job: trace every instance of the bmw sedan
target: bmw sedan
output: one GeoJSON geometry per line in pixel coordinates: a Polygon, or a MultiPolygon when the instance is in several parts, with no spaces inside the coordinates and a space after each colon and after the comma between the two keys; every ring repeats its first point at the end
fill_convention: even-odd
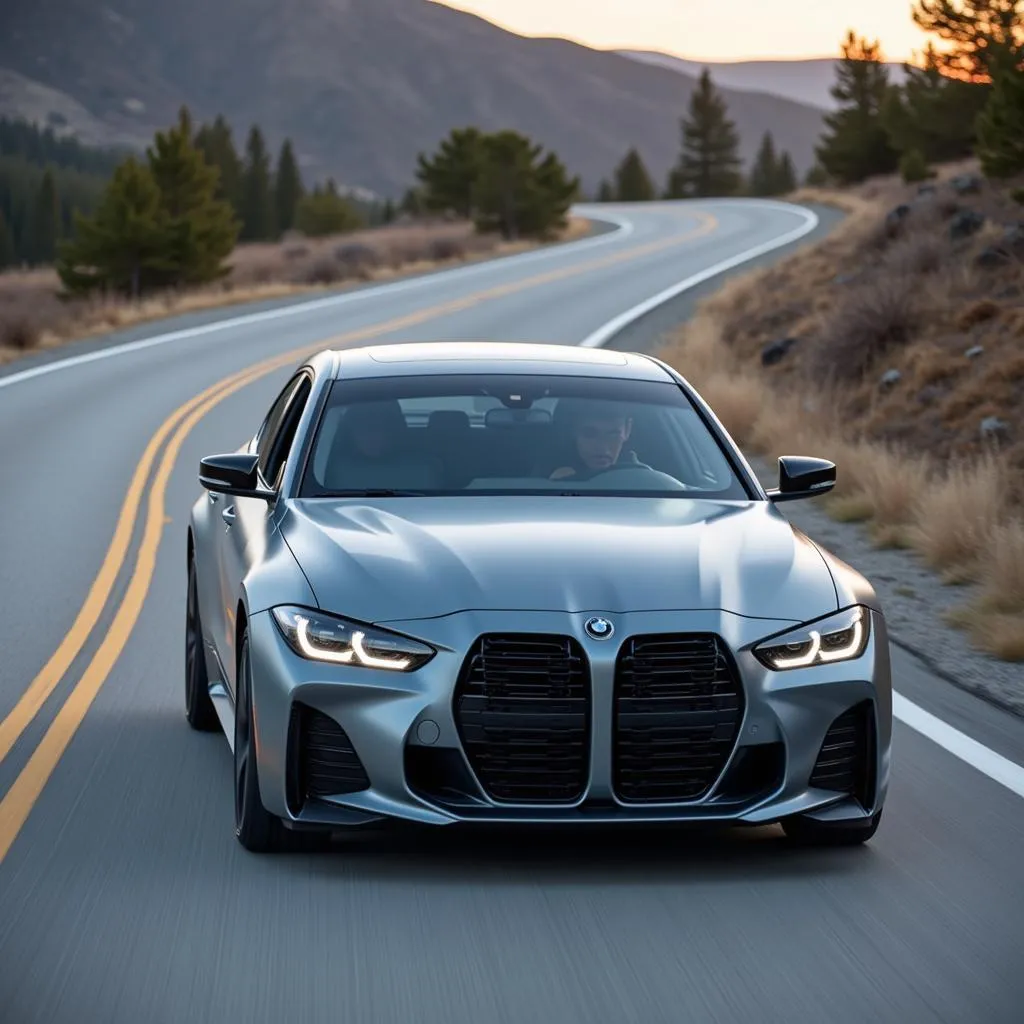
{"type": "Polygon", "coordinates": [[[489,343],[426,343],[323,352],[297,369],[242,450],[204,458],[187,534],[186,714],[193,728],[223,731],[234,753],[235,835],[249,851],[281,850],[303,829],[341,832],[395,820],[418,823],[585,824],[689,823],[774,824],[801,843],[854,844],[868,840],[878,827],[889,779],[891,688],[887,625],[868,581],[790,525],[777,504],[823,494],[835,485],[835,465],[820,458],[782,457],[777,488],[765,489],[707,404],[678,372],[653,356],[563,346],[489,343]]]}

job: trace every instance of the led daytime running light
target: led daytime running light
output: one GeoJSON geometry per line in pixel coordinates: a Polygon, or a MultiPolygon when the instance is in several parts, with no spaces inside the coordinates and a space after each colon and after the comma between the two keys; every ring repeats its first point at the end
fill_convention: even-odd
{"type": "Polygon", "coordinates": [[[376,657],[368,652],[364,646],[365,632],[353,631],[351,638],[351,650],[339,652],[316,646],[310,639],[308,632],[309,620],[296,614],[296,630],[298,642],[303,654],[312,659],[326,660],[337,663],[352,663],[354,657],[359,663],[367,667],[393,668],[399,670],[407,668],[411,663],[409,658],[399,659],[376,657]]]}

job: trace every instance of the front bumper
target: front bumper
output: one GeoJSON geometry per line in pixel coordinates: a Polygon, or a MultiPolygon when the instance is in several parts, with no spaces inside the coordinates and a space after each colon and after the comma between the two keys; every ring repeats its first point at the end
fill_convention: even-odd
{"type": "Polygon", "coordinates": [[[880,811],[888,788],[891,735],[891,684],[888,640],[883,616],[872,611],[870,640],[860,659],[832,665],[776,672],[765,669],[749,650],[763,638],[795,625],[789,621],[752,619],[718,611],[645,612],[611,615],[616,633],[610,641],[589,639],[582,625],[595,612],[465,612],[434,619],[385,623],[386,627],[433,645],[440,652],[418,672],[402,673],[340,666],[300,659],[286,644],[268,612],[257,613],[249,620],[257,760],[262,802],[288,824],[344,828],[396,818],[433,825],[460,822],[522,823],[723,822],[767,824],[797,813],[825,820],[860,820],[880,811]],[[583,788],[579,797],[563,803],[511,801],[491,798],[462,742],[453,694],[467,655],[479,636],[492,633],[542,634],[572,637],[584,651],[589,671],[589,731],[583,788]],[[742,706],[727,760],[714,785],[697,799],[637,802],[620,798],[615,782],[616,666],[619,650],[629,637],[684,633],[716,634],[728,650],[742,690],[742,706]],[[341,788],[355,791],[304,793],[298,779],[302,740],[299,711],[342,730],[361,781],[341,788]],[[824,742],[837,718],[855,709],[867,731],[858,785],[844,791],[811,784],[824,742]]]}

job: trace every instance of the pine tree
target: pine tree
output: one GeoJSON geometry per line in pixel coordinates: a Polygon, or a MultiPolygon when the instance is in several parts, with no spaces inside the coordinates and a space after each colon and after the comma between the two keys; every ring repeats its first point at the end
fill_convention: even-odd
{"type": "Polygon", "coordinates": [[[270,160],[262,133],[258,127],[253,125],[248,135],[242,182],[241,214],[242,224],[241,238],[245,241],[265,241],[275,238],[275,214],[271,183],[270,160]]]}
{"type": "Polygon", "coordinates": [[[906,151],[901,157],[899,167],[900,173],[904,182],[910,184],[924,181],[932,176],[926,160],[922,153],[917,148],[906,151]]]}
{"type": "Polygon", "coordinates": [[[928,35],[936,35],[950,45],[936,55],[937,65],[942,72],[953,77],[973,81],[993,81],[1000,71],[1019,67],[1024,56],[1024,0],[916,0],[913,9],[914,20],[928,35]]]}
{"type": "Polygon", "coordinates": [[[804,184],[809,187],[825,187],[829,182],[829,177],[828,173],[819,163],[815,163],[807,172],[804,179],[804,184]]]}
{"type": "Polygon", "coordinates": [[[242,163],[235,146],[232,131],[223,116],[219,115],[211,126],[203,125],[195,135],[195,144],[202,152],[208,164],[217,168],[219,172],[216,194],[217,198],[225,200],[229,203],[237,216],[241,217],[241,199],[242,163]]]}
{"type": "Polygon", "coordinates": [[[986,174],[996,178],[1010,177],[1024,172],[1024,70],[1007,70],[998,74],[988,104],[978,120],[978,152],[983,170],[986,174]]]}
{"type": "Polygon", "coordinates": [[[517,132],[507,130],[482,137],[481,169],[476,192],[476,223],[479,231],[499,231],[505,239],[513,240],[523,237],[544,237],[565,224],[565,216],[578,191],[578,179],[570,179],[565,168],[553,152],[540,159],[543,147],[517,132]]]}
{"type": "Polygon", "coordinates": [[[779,162],[776,195],[786,195],[796,189],[798,184],[796,172],[789,151],[784,151],[779,162]]]}
{"type": "Polygon", "coordinates": [[[16,256],[13,237],[2,209],[0,209],[0,270],[13,266],[16,261],[16,256]]]}
{"type": "Polygon", "coordinates": [[[70,293],[86,293],[97,290],[112,291],[133,297],[166,285],[177,271],[173,256],[169,256],[175,241],[168,216],[163,208],[160,190],[147,166],[130,157],[117,168],[94,216],[88,218],[76,213],[74,238],[60,242],[56,267],[62,281],[70,293]]]}
{"type": "Polygon", "coordinates": [[[615,198],[622,202],[641,202],[652,201],[657,197],[654,185],[639,153],[635,148],[631,148],[615,170],[615,198]]]}
{"type": "Polygon", "coordinates": [[[679,160],[669,177],[668,194],[671,198],[727,196],[736,194],[742,184],[741,163],[738,154],[738,138],[734,124],[728,118],[725,102],[712,82],[709,70],[705,68],[691,100],[689,115],[682,123],[683,145],[679,160]]]}
{"type": "Polygon", "coordinates": [[[227,201],[216,199],[217,169],[207,164],[200,150],[194,145],[191,121],[183,107],[177,125],[164,132],[157,132],[147,152],[150,172],[160,194],[160,204],[167,218],[172,243],[167,253],[175,268],[172,284],[196,284],[210,282],[225,274],[228,269],[223,262],[233,249],[237,238],[238,227],[227,201]]]}
{"type": "Polygon", "coordinates": [[[773,138],[770,132],[765,132],[751,171],[749,187],[751,195],[758,196],[770,196],[778,194],[780,167],[776,155],[773,138]]]}
{"type": "Polygon", "coordinates": [[[615,198],[615,191],[611,183],[606,180],[602,180],[599,186],[597,196],[597,201],[601,203],[607,203],[614,202],[615,198]]]}
{"type": "Polygon", "coordinates": [[[347,232],[362,226],[363,221],[351,202],[339,195],[336,184],[332,179],[328,179],[324,185],[316,185],[311,193],[304,195],[297,204],[295,225],[308,237],[319,237],[347,232]]]}
{"type": "Polygon", "coordinates": [[[924,64],[920,67],[905,65],[906,79],[902,87],[890,89],[882,108],[881,118],[891,146],[901,154],[915,149],[928,162],[946,162],[969,156],[973,151],[975,140],[975,122],[991,91],[988,85],[955,79],[944,73],[934,46],[930,44],[926,50],[924,64]]]}
{"type": "Polygon", "coordinates": [[[844,184],[857,183],[872,175],[890,173],[896,169],[898,156],[891,145],[882,120],[882,109],[889,92],[888,75],[878,44],[858,39],[851,30],[842,47],[843,56],[831,94],[842,106],[824,118],[828,131],[816,150],[817,158],[831,177],[844,184]]]}
{"type": "Polygon", "coordinates": [[[58,239],[61,233],[61,207],[53,171],[48,167],[43,175],[34,201],[31,222],[31,261],[37,263],[51,263],[56,255],[58,239]]]}
{"type": "Polygon", "coordinates": [[[274,185],[275,191],[276,225],[279,232],[287,231],[294,226],[298,204],[304,191],[299,169],[290,140],[286,139],[282,145],[279,155],[274,185]]]}
{"type": "Polygon", "coordinates": [[[418,154],[416,175],[422,187],[422,196],[427,209],[442,211],[450,210],[460,217],[468,219],[473,217],[475,208],[475,192],[480,177],[483,157],[481,132],[473,127],[454,129],[441,143],[433,157],[418,154]]]}
{"type": "Polygon", "coordinates": [[[388,197],[383,207],[381,218],[383,224],[389,224],[393,223],[396,217],[396,210],[395,205],[392,199],[388,197]]]}

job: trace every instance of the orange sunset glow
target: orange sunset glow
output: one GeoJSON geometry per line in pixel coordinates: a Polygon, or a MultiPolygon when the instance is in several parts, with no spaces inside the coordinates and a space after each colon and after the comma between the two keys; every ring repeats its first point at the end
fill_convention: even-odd
{"type": "Polygon", "coordinates": [[[764,58],[794,58],[836,55],[848,28],[881,42],[887,59],[904,60],[923,48],[924,36],[912,21],[910,0],[859,0],[854,5],[843,0],[782,0],[773,4],[762,0],[734,0],[726,6],[706,0],[444,0],[449,6],[475,13],[520,34],[567,37],[597,48],[651,49],[699,60],[722,61],[764,58]]]}

